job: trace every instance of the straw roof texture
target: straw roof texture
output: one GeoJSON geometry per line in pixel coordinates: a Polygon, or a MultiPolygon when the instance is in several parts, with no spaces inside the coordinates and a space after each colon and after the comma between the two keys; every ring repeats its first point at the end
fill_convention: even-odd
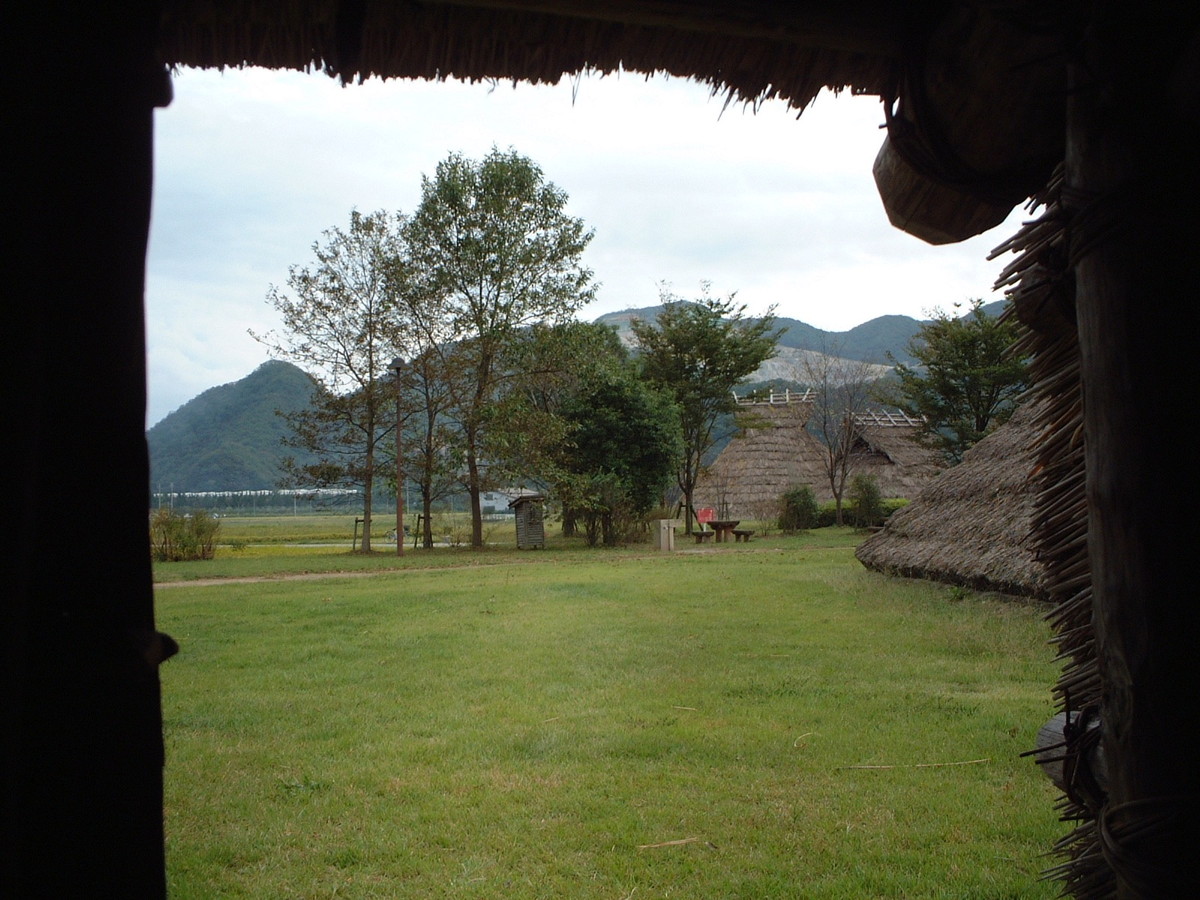
{"type": "Polygon", "coordinates": [[[937,451],[920,443],[918,439],[921,423],[909,417],[896,414],[869,412],[854,416],[856,437],[851,459],[851,476],[862,474],[875,478],[882,495],[886,497],[916,498],[946,466],[937,451]]]}
{"type": "MultiPolygon", "coordinates": [[[[1063,669],[1054,690],[1059,712],[1087,716],[1098,712],[1102,694],[1093,617],[1093,595],[1089,556],[1083,427],[1083,397],[1074,286],[1068,257],[1068,221],[1062,203],[1063,177],[1061,166],[1037,200],[1043,214],[1025,224],[1012,239],[993,251],[993,257],[1012,250],[1019,256],[1003,270],[996,286],[1010,288],[1014,312],[1028,328],[1018,347],[1032,356],[1031,377],[1040,400],[1042,431],[1036,451],[1038,493],[1031,525],[1039,558],[1046,572],[1047,594],[1053,606],[1049,616],[1063,669]]],[[[1080,729],[1066,747],[1057,751],[1076,773],[1058,805],[1062,820],[1077,824],[1054,848],[1063,861],[1047,874],[1064,882],[1064,892],[1083,900],[1115,896],[1117,880],[1102,846],[1099,823],[1106,799],[1087,769],[1087,741],[1080,739],[1085,729],[1080,729]]]]}
{"type": "Polygon", "coordinates": [[[696,506],[712,506],[720,515],[735,518],[773,519],[779,514],[779,498],[791,488],[808,485],[819,500],[830,496],[822,461],[823,449],[805,427],[813,409],[812,401],[793,401],[785,403],[759,403],[742,405],[739,411],[750,416],[751,427],[744,428],[733,438],[699,480],[696,489],[696,506]]]}
{"type": "MultiPolygon", "coordinates": [[[[696,495],[697,505],[710,506],[731,517],[772,518],[778,515],[780,497],[791,488],[808,485],[819,503],[834,499],[828,481],[825,448],[804,428],[813,410],[812,401],[793,401],[786,403],[741,403],[739,410],[750,415],[748,427],[743,428],[699,479],[696,495]]],[[[852,451],[852,473],[874,476],[884,497],[915,497],[942,468],[938,454],[916,443],[917,422],[910,420],[902,421],[875,414],[867,414],[856,419],[857,440],[852,451]]]]}
{"type": "Polygon", "coordinates": [[[885,573],[924,578],[1019,595],[1044,596],[1047,588],[1044,567],[1037,561],[1032,532],[1036,489],[1029,479],[1035,467],[1034,444],[1038,428],[1038,406],[1026,404],[1016,412],[1011,420],[968,451],[960,464],[939,474],[914,501],[892,514],[884,529],[862,542],[855,554],[866,567],[885,573]]]}
{"type": "MultiPolygon", "coordinates": [[[[420,4],[394,0],[167,0],[160,32],[161,56],[166,64],[207,68],[252,66],[326,71],[349,83],[370,77],[558,82],[566,73],[630,71],[661,72],[697,79],[738,103],[777,97],[802,110],[824,87],[881,95],[893,81],[903,31],[894,6],[870,0],[839,3],[685,2],[681,0],[588,2],[521,0],[426,0],[420,4]]],[[[914,4],[914,17],[927,4],[914,4]]]]}

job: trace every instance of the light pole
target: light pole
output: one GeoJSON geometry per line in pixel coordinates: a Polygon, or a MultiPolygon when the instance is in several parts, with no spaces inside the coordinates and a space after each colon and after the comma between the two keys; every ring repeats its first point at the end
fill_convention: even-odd
{"type": "Polygon", "coordinates": [[[396,556],[404,556],[404,488],[405,482],[401,442],[403,396],[401,376],[404,360],[400,357],[395,357],[390,364],[390,368],[394,374],[396,386],[396,413],[395,436],[396,470],[396,556]]]}

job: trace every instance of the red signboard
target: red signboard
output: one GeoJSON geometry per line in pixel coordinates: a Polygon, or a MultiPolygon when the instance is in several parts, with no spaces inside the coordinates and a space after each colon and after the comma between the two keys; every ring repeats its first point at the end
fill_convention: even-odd
{"type": "Polygon", "coordinates": [[[696,510],[696,518],[699,523],[709,523],[715,519],[715,508],[707,507],[696,510]]]}

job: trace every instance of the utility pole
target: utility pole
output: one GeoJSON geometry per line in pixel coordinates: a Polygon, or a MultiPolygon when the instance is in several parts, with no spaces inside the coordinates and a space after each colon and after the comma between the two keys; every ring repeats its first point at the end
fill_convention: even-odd
{"type": "Polygon", "coordinates": [[[396,459],[396,555],[400,557],[404,556],[404,528],[405,478],[402,454],[403,394],[401,375],[404,359],[396,356],[389,365],[395,376],[396,392],[395,453],[396,459]]]}

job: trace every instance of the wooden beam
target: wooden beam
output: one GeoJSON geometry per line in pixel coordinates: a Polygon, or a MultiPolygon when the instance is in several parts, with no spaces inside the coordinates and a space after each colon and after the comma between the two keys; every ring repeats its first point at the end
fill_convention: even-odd
{"type": "Polygon", "coordinates": [[[1080,32],[1085,36],[1072,78],[1068,117],[1065,192],[1075,276],[1083,381],[1090,552],[1098,658],[1103,686],[1103,741],[1110,791],[1100,814],[1101,843],[1123,898],[1178,897],[1193,893],[1195,838],[1199,831],[1200,773],[1190,736],[1200,732],[1200,668],[1196,664],[1200,635],[1200,603],[1196,603],[1195,566],[1199,493],[1192,450],[1171,433],[1169,423],[1187,421],[1200,377],[1200,359],[1187,342],[1195,332],[1195,213],[1200,201],[1194,142],[1199,122],[1194,80],[1200,36],[1197,7],[1155,2],[1140,7],[1135,20],[1122,2],[1100,2],[1080,32]]]}
{"type": "Polygon", "coordinates": [[[14,139],[9,146],[7,305],[6,412],[12,429],[9,462],[18,482],[8,515],[15,524],[4,590],[0,738],[1,818],[0,893],[13,897],[160,897],[165,895],[162,801],[163,753],[157,665],[164,643],[155,631],[147,532],[148,466],[145,437],[144,263],[150,215],[152,112],[169,80],[154,55],[157,3],[130,2],[116,15],[97,4],[22,2],[6,4],[4,14],[18,71],[39,74],[12,85],[6,110],[14,139]]]}
{"type": "Polygon", "coordinates": [[[1083,722],[1078,712],[1071,715],[1064,712],[1055,715],[1040,728],[1036,738],[1034,758],[1045,774],[1058,788],[1068,793],[1076,792],[1079,788],[1071,779],[1081,780],[1085,778],[1094,781],[1097,789],[1103,791],[1107,790],[1108,780],[1102,745],[1099,740],[1100,724],[1098,720],[1083,722]],[[1068,738],[1068,721],[1074,726],[1075,730],[1095,739],[1076,743],[1079,737],[1068,738]],[[1072,763],[1076,770],[1068,775],[1066,764],[1071,756],[1077,753],[1083,758],[1072,763]]]}
{"type": "Polygon", "coordinates": [[[989,202],[974,195],[967,190],[940,182],[915,168],[896,148],[890,137],[885,137],[873,165],[872,173],[890,224],[932,245],[956,243],[995,227],[1005,220],[1013,207],[1013,202],[989,202]]]}

